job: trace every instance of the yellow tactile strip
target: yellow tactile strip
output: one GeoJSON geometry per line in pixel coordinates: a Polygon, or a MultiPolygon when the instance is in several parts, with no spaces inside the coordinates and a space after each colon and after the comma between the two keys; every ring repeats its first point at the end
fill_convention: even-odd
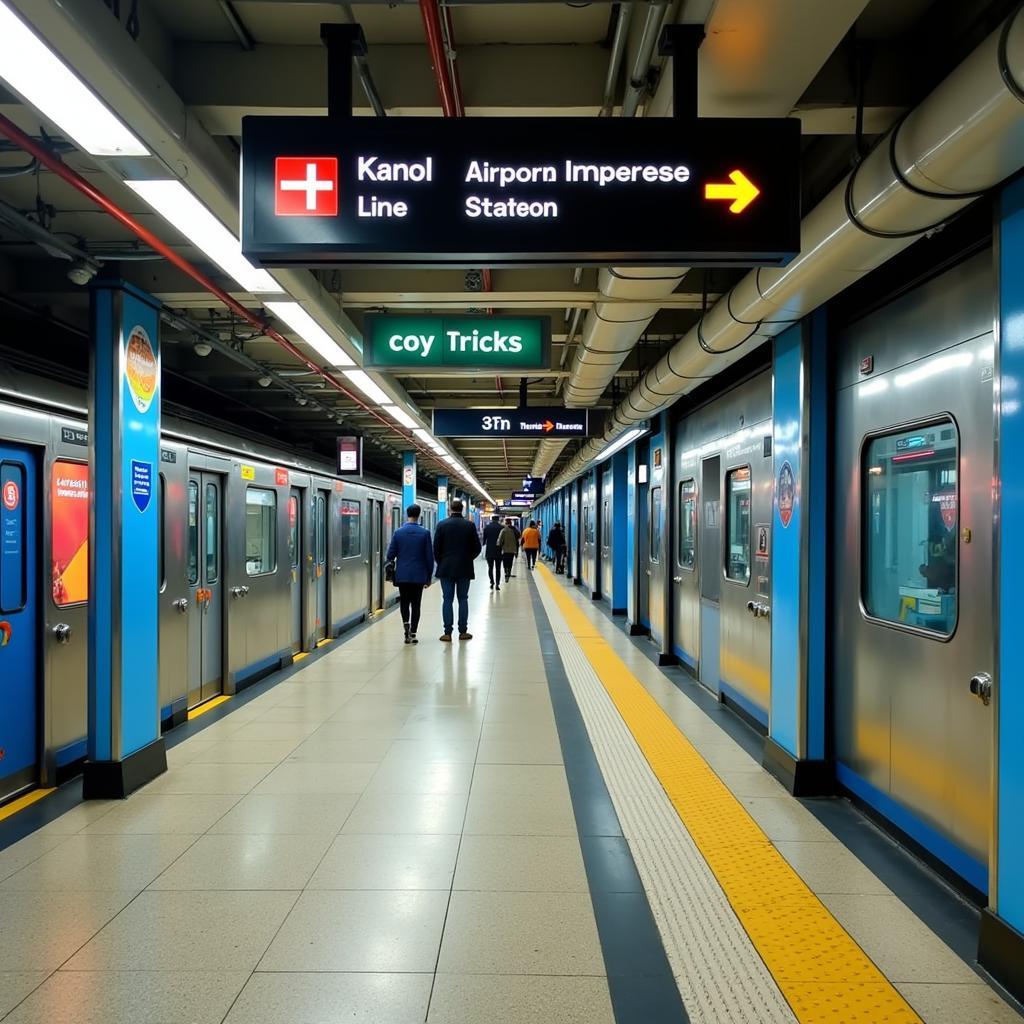
{"type": "Polygon", "coordinates": [[[4,820],[9,817],[44,798],[56,790],[53,788],[40,788],[31,791],[21,797],[10,802],[0,807],[0,821],[4,820]]]}
{"type": "Polygon", "coordinates": [[[592,623],[541,565],[541,576],[585,655],[601,681],[754,945],[801,1024],[911,1024],[921,1019],[779,853],[743,807],[654,700],[592,623]]]}

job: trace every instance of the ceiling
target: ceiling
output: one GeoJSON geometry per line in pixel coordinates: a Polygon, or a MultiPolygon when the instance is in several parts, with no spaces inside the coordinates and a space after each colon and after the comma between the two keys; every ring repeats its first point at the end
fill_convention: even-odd
{"type": "MultiPolygon", "coordinates": [[[[12,0],[15,6],[131,127],[150,114],[185,126],[156,147],[162,158],[233,230],[237,230],[236,188],[240,118],[249,113],[325,113],[326,67],[319,24],[354,17],[366,31],[369,71],[389,116],[441,116],[419,7],[414,3],[323,4],[298,0],[139,0],[137,39],[124,30],[130,2],[121,0],[121,22],[99,0],[12,0]]],[[[221,417],[307,448],[329,453],[340,423],[366,435],[372,463],[398,478],[401,452],[410,446],[407,432],[388,428],[359,404],[330,389],[271,340],[261,335],[53,174],[26,166],[23,152],[0,148],[0,356],[33,353],[33,323],[66,335],[56,363],[83,374],[87,367],[88,292],[67,275],[84,254],[96,265],[117,263],[123,276],[161,298],[174,316],[165,326],[168,397],[212,418],[221,417]],[[206,340],[213,351],[200,356],[195,343],[206,340]]],[[[945,72],[1009,6],[1009,1],[965,5],[946,0],[680,0],[662,5],[667,19],[704,23],[707,33],[699,64],[700,113],[718,116],[798,116],[804,120],[803,186],[806,210],[847,171],[855,149],[856,69],[861,61],[866,134],[881,131],[945,72]]],[[[536,3],[451,5],[454,39],[467,116],[600,116],[616,20],[627,5],[536,3]]],[[[597,269],[557,268],[493,270],[487,294],[478,275],[450,269],[290,271],[288,278],[316,300],[357,354],[363,317],[368,310],[528,310],[552,317],[552,368],[527,379],[529,402],[558,405],[588,316],[602,300],[597,269]]],[[[609,410],[733,279],[729,271],[688,272],[642,332],[594,407],[609,410]]],[[[400,401],[427,417],[435,407],[518,404],[520,377],[397,375],[389,383],[400,401]]],[[[261,308],[170,225],[147,208],[103,163],[64,145],[65,161],[251,309],[261,308]]],[[[456,441],[454,449],[487,490],[496,497],[516,488],[535,463],[537,440],[456,441]]],[[[635,3],[622,67],[613,80],[610,114],[619,116],[650,4],[635,3]]],[[[663,116],[671,108],[658,55],[642,65],[638,116],[663,116]]],[[[0,111],[32,135],[59,139],[59,132],[13,96],[0,96],[0,111]]],[[[356,113],[370,116],[370,104],[356,81],[356,113]]],[[[419,468],[427,480],[441,468],[425,458],[419,468]]],[[[569,444],[553,468],[573,454],[569,444]]]]}

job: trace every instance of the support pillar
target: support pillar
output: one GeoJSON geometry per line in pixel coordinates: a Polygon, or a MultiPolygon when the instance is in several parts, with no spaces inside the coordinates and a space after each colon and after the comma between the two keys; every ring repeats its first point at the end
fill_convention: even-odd
{"type": "Polygon", "coordinates": [[[612,458],[612,556],[613,560],[612,575],[611,601],[613,614],[625,614],[627,610],[628,577],[627,558],[627,551],[629,543],[628,524],[628,455],[626,451],[618,451],[612,458]]]}
{"type": "Polygon", "coordinates": [[[448,476],[437,476],[438,498],[438,523],[448,517],[448,476]]]}
{"type": "Polygon", "coordinates": [[[773,507],[769,546],[771,562],[771,682],[769,732],[765,742],[764,765],[796,796],[826,795],[833,790],[833,775],[825,750],[825,614],[829,605],[825,561],[827,527],[828,411],[827,338],[825,312],[820,310],[773,339],[773,507]]]}
{"type": "Polygon", "coordinates": [[[1024,286],[1018,269],[1024,256],[1024,181],[1017,180],[1002,191],[997,216],[997,244],[999,303],[998,347],[996,357],[996,477],[998,489],[996,516],[994,592],[997,621],[995,637],[996,672],[992,687],[993,739],[993,838],[989,861],[989,907],[982,912],[978,957],[980,963],[1018,999],[1024,999],[1024,817],[1019,809],[1024,805],[1024,745],[1019,741],[1024,731],[1024,656],[1019,637],[1019,594],[1020,560],[1018,539],[1024,526],[1024,409],[1019,398],[1024,377],[1024,286]]]}
{"type": "Polygon", "coordinates": [[[417,464],[415,451],[405,451],[403,455],[402,490],[402,510],[403,518],[408,507],[416,502],[416,484],[417,464]]]}
{"type": "Polygon", "coordinates": [[[158,689],[158,566],[160,426],[161,394],[158,301],[125,283],[99,280],[92,289],[92,356],[89,403],[90,460],[93,470],[93,499],[90,515],[90,597],[88,617],[88,739],[82,786],[85,798],[122,798],[166,770],[165,748],[160,733],[158,689]]]}

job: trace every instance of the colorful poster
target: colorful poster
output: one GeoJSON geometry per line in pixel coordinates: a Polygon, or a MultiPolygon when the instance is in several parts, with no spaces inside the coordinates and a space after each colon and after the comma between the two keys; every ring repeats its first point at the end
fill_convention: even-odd
{"type": "Polygon", "coordinates": [[[778,474],[777,485],[777,505],[780,522],[783,528],[788,528],[793,514],[795,498],[795,477],[790,463],[787,459],[782,465],[778,474]]]}
{"type": "Polygon", "coordinates": [[[88,597],[89,476],[87,465],[57,460],[53,465],[51,479],[51,498],[52,520],[51,535],[52,591],[54,603],[59,606],[85,602],[88,597]]]}

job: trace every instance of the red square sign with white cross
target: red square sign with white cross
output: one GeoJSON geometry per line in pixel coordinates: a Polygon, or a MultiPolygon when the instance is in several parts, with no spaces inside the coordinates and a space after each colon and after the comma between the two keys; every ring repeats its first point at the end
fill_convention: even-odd
{"type": "Polygon", "coordinates": [[[280,216],[307,216],[311,217],[336,216],[338,212],[338,160],[334,157],[278,157],[275,161],[275,215],[280,216]]]}

